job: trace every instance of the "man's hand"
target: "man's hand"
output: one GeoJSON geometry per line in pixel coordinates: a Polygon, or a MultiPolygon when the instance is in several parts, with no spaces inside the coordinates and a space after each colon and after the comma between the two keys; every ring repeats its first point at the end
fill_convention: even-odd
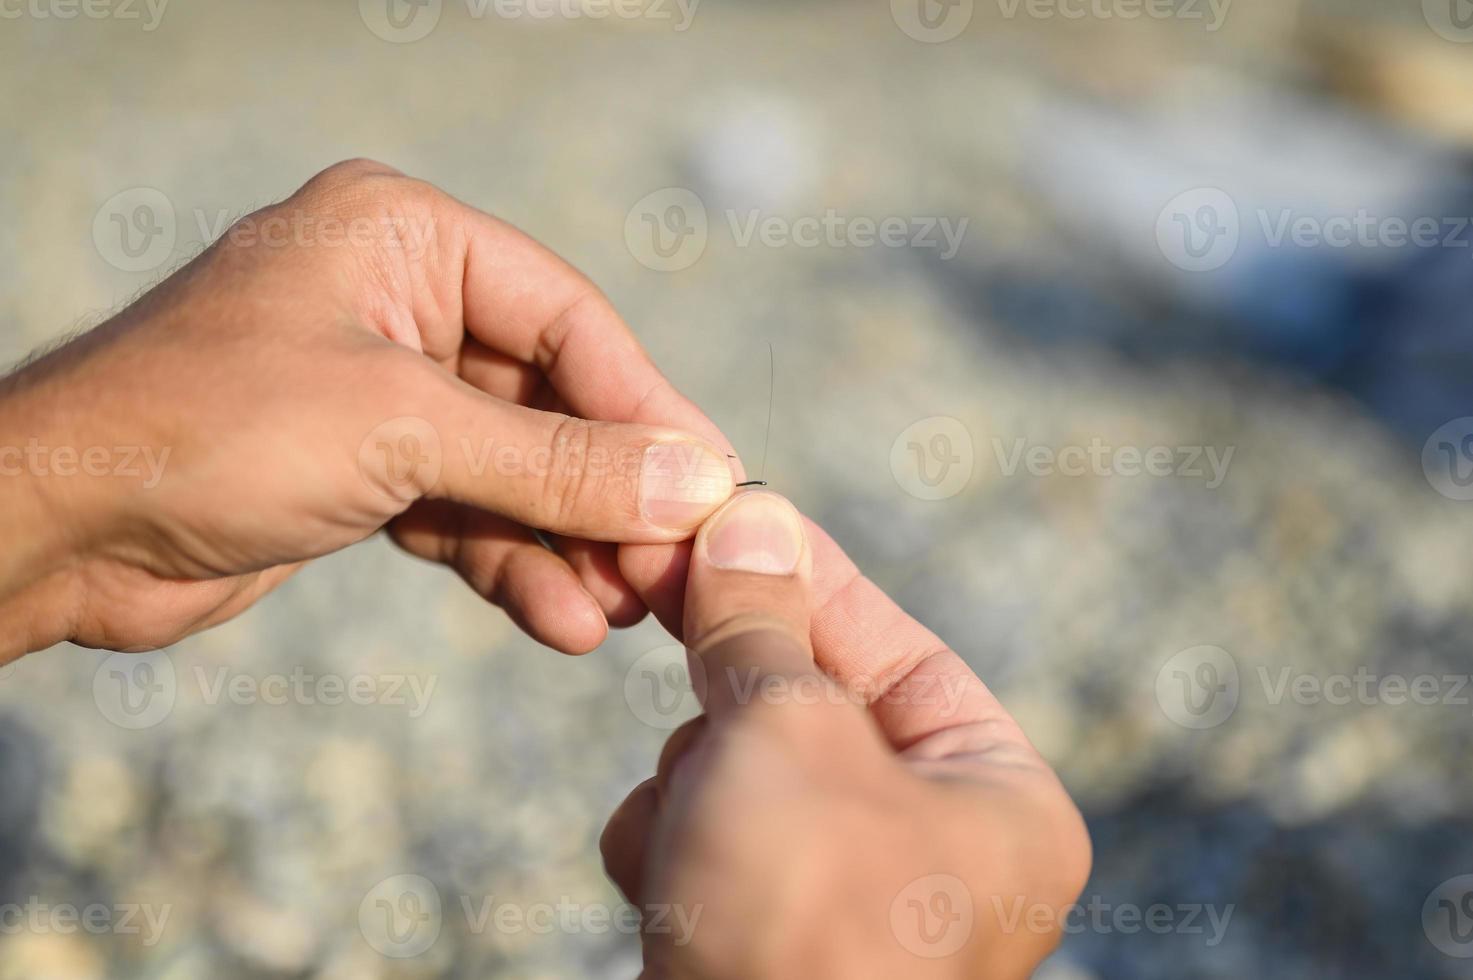
{"type": "Polygon", "coordinates": [[[692,676],[706,713],[672,734],[654,777],[636,788],[611,819],[601,842],[607,870],[632,903],[645,910],[645,977],[1025,978],[1057,943],[1063,908],[1081,892],[1090,864],[1089,840],[1077,811],[1045,762],[965,663],[861,577],[833,543],[775,493],[741,493],[715,514],[695,539],[683,590],[671,584],[673,550],[646,549],[625,559],[626,573],[692,650],[692,676]]]}
{"type": "Polygon", "coordinates": [[[584,277],[514,228],[383,166],[357,161],[332,167],[284,202],[245,218],[218,243],[114,319],[0,382],[0,608],[0,661],[65,640],[127,651],[158,647],[236,615],[310,559],[353,544],[388,523],[397,542],[416,555],[450,565],[539,640],[567,652],[586,652],[602,641],[609,623],[626,626],[646,610],[618,572],[615,543],[683,540],[731,491],[734,478],[721,434],[662,377],[605,299],[584,277]],[[533,528],[559,535],[557,554],[538,543],[533,528]]]}

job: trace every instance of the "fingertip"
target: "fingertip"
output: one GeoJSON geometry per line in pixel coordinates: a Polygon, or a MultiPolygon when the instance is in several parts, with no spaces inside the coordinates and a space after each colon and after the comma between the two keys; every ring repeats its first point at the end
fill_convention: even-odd
{"type": "Polygon", "coordinates": [[[724,572],[740,572],[774,576],[790,576],[804,573],[812,566],[802,516],[788,499],[770,490],[745,490],[736,494],[711,516],[698,533],[693,554],[696,565],[724,572]]]}
{"type": "Polygon", "coordinates": [[[543,550],[540,555],[528,548],[522,562],[507,569],[503,596],[493,600],[503,607],[517,624],[535,640],[564,654],[583,655],[595,649],[607,638],[608,624],[597,601],[585,588],[572,568],[560,557],[543,550]]]}
{"type": "Polygon", "coordinates": [[[726,454],[707,442],[691,437],[657,441],[645,449],[641,463],[639,486],[640,515],[652,526],[667,531],[692,533],[732,496],[735,485],[733,471],[726,454]]]}
{"type": "Polygon", "coordinates": [[[765,489],[738,493],[703,526],[694,543],[683,607],[684,638],[688,647],[703,654],[724,639],[747,632],[779,630],[806,651],[809,645],[811,558],[801,515],[785,497],[765,489]]]}
{"type": "Polygon", "coordinates": [[[609,628],[628,628],[640,622],[649,611],[637,592],[622,575],[619,566],[617,545],[605,542],[595,542],[572,538],[552,537],[552,545],[574,570],[584,588],[593,598],[601,610],[609,628]]]}
{"type": "Polygon", "coordinates": [[[596,650],[608,636],[609,624],[596,599],[579,584],[582,601],[568,604],[555,628],[548,631],[550,640],[547,644],[562,653],[573,656],[581,656],[596,650]]]}
{"type": "Polygon", "coordinates": [[[682,636],[682,617],[688,572],[693,545],[691,540],[668,544],[625,544],[618,547],[617,558],[620,575],[634,590],[642,602],[656,617],[664,628],[678,639],[682,636]]]}

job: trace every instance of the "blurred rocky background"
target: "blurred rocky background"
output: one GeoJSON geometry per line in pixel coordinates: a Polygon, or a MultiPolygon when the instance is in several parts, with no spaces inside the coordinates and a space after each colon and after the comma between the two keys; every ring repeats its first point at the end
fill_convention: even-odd
{"type": "MultiPolygon", "coordinates": [[[[1083,807],[1095,838],[1097,867],[1047,978],[1473,976],[1473,705],[1473,448],[1473,170],[1473,11],[1464,0],[1161,0],[849,0],[845,2],[506,0],[17,1],[0,6],[0,356],[9,359],[106,317],[247,213],[346,156],[378,157],[521,225],[602,284],[669,375],[719,421],[750,463],[764,452],[769,342],[774,352],[773,425],[765,475],[847,546],[869,574],[958,649],[1017,715],[1083,807]]],[[[691,709],[666,635],[647,622],[576,661],[538,648],[451,577],[374,541],[318,562],[237,622],[142,659],[62,647],[0,669],[0,979],[187,978],[632,977],[639,960],[595,851],[603,817],[653,766],[665,733],[691,709]]]]}

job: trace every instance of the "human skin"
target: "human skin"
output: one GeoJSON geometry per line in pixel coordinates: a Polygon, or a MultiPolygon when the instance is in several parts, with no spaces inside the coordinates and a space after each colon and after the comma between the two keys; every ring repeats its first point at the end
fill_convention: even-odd
{"type": "Polygon", "coordinates": [[[604,297],[586,278],[516,229],[380,164],[352,160],[326,170],[285,201],[247,218],[207,251],[113,319],[10,376],[0,389],[0,529],[15,546],[0,550],[0,661],[63,641],[127,651],[161,647],[237,614],[312,558],[346,547],[384,527],[414,555],[448,564],[541,642],[570,654],[592,650],[612,625],[629,625],[646,611],[618,571],[614,542],[681,541],[733,488],[730,447],[714,426],[664,379],[604,297]],[[429,240],[301,241],[249,233],[281,222],[320,229],[333,220],[341,227],[431,229],[429,240]],[[141,448],[164,464],[158,481],[125,474],[123,447],[141,448]],[[558,554],[541,547],[531,528],[560,535],[558,554]],[[103,454],[89,474],[78,465],[89,451],[103,454]],[[19,455],[34,445],[68,454],[19,455]]]}
{"type": "Polygon", "coordinates": [[[636,787],[611,818],[600,841],[607,871],[632,904],[645,912],[646,978],[846,977],[1025,978],[1057,944],[1067,908],[1081,894],[1090,865],[1090,843],[1082,820],[1060,783],[1017,725],[961,658],[864,578],[827,535],[774,493],[739,493],[702,527],[687,558],[667,564],[652,550],[625,565],[631,581],[688,649],[704,713],[671,734],[653,777],[636,787]]]}
{"type": "Polygon", "coordinates": [[[816,705],[722,697],[720,684],[707,689],[706,719],[675,733],[655,779],[639,786],[611,820],[602,845],[611,875],[635,903],[695,903],[705,908],[693,941],[677,946],[659,932],[645,936],[650,976],[1024,976],[1057,941],[1057,929],[1000,929],[990,897],[1059,909],[1078,895],[1089,866],[1089,844],[1074,804],[1010,717],[955,653],[889,601],[811,521],[794,540],[773,529],[721,538],[722,516],[764,501],[797,518],[776,494],[731,494],[742,469],[718,429],[664,379],[607,301],[587,279],[521,232],[393,169],[362,160],[330,167],[287,200],[262,210],[107,323],[33,361],[0,383],[0,633],[0,663],[63,641],[121,651],[160,648],[239,614],[307,562],[385,529],[410,554],[448,565],[536,639],[566,653],[584,653],[651,610],[721,678],[727,668],[836,692],[816,705]],[[975,907],[966,943],[943,958],[916,955],[915,940],[884,916],[910,883],[927,874],[950,875],[975,907]],[[252,234],[274,220],[275,226],[428,229],[412,241],[394,235],[327,241],[252,234]],[[122,472],[118,450],[147,451],[162,464],[152,476],[122,472]],[[712,562],[711,540],[726,540],[731,563],[767,561],[766,574],[712,562]],[[770,553],[797,540],[797,565],[785,571],[770,553]]]}

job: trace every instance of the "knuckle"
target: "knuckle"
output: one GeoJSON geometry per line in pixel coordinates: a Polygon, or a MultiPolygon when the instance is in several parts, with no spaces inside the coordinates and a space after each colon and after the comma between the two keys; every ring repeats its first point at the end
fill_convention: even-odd
{"type": "Polygon", "coordinates": [[[600,491],[598,476],[588,464],[590,451],[594,443],[593,425],[586,420],[564,415],[555,426],[546,445],[540,448],[544,455],[543,474],[539,496],[542,519],[550,526],[570,528],[583,526],[580,518],[586,509],[595,502],[600,491]]]}
{"type": "Polygon", "coordinates": [[[347,218],[366,216],[375,217],[385,213],[398,214],[430,207],[440,196],[438,189],[428,182],[408,176],[396,169],[374,161],[360,158],[340,162],[317,174],[304,185],[300,193],[304,200],[312,209],[347,218]]]}
{"type": "Polygon", "coordinates": [[[327,167],[308,181],[306,187],[320,191],[354,186],[361,183],[383,178],[403,177],[403,173],[392,167],[374,160],[360,157],[344,160],[327,167]]]}
{"type": "Polygon", "coordinates": [[[763,608],[752,608],[752,600],[748,599],[742,607],[723,610],[697,632],[688,635],[685,640],[690,648],[708,653],[728,644],[757,647],[802,645],[793,635],[793,626],[780,616],[763,608]]]}

